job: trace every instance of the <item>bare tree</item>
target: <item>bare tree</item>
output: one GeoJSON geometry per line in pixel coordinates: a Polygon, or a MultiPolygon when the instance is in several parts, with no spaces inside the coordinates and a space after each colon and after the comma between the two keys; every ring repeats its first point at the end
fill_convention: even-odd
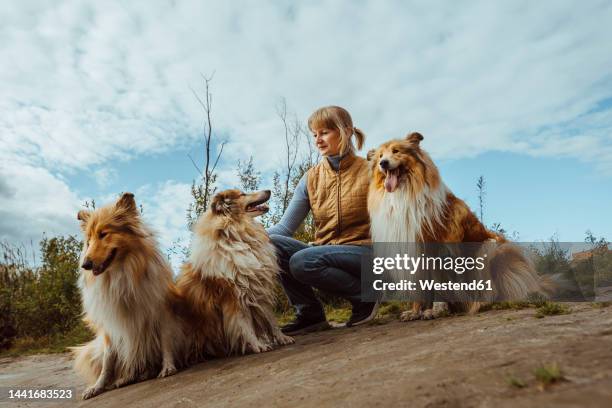
{"type": "MultiPolygon", "coordinates": [[[[279,222],[293,196],[295,189],[305,173],[319,161],[320,155],[312,137],[306,127],[294,114],[290,120],[287,112],[285,100],[278,110],[285,129],[285,160],[283,164],[284,172],[275,171],[273,175],[273,194],[277,199],[273,201],[274,206],[268,221],[270,226],[279,222]]],[[[304,221],[299,227],[295,234],[296,238],[306,242],[313,241],[315,228],[312,213],[309,213],[304,221]]]]}
{"type": "Polygon", "coordinates": [[[96,204],[94,199],[92,197],[91,201],[86,200],[83,205],[83,206],[89,210],[95,210],[96,208],[96,204]]]}
{"type": "Polygon", "coordinates": [[[485,188],[485,180],[483,175],[482,175],[478,178],[477,183],[477,187],[479,204],[480,214],[480,220],[484,225],[483,211],[484,213],[484,202],[486,193],[485,188]]]}
{"type": "MultiPolygon", "coordinates": [[[[250,156],[248,161],[244,162],[239,160],[237,164],[237,173],[242,191],[249,192],[259,190],[259,186],[261,181],[261,173],[255,169],[252,156],[250,156]]],[[[263,225],[267,227],[270,226],[270,214],[267,213],[260,216],[260,220],[263,225]]]]}
{"type": "Polygon", "coordinates": [[[248,162],[243,162],[238,159],[237,168],[237,174],[239,178],[240,182],[240,187],[243,191],[247,192],[252,191],[257,191],[259,187],[261,176],[260,172],[254,168],[253,160],[253,156],[250,156],[248,162]]]}
{"type": "Polygon", "coordinates": [[[283,124],[284,129],[285,149],[284,172],[282,180],[283,187],[282,204],[282,211],[284,214],[292,195],[290,189],[290,184],[293,178],[295,166],[299,150],[299,137],[301,133],[301,125],[296,116],[291,121],[288,117],[286,100],[283,98],[277,108],[277,112],[283,124]]]}
{"type": "Polygon", "coordinates": [[[193,158],[189,155],[190,160],[198,172],[200,177],[200,183],[196,184],[195,180],[193,181],[191,191],[194,201],[189,207],[187,211],[187,218],[189,226],[191,227],[199,215],[205,212],[216,189],[215,185],[217,177],[215,171],[221,157],[226,142],[222,141],[215,158],[211,158],[211,151],[214,145],[213,138],[212,113],[212,95],[210,91],[210,84],[212,80],[212,76],[208,77],[202,75],[205,87],[204,99],[201,98],[195,90],[191,89],[196,99],[202,108],[205,116],[203,125],[204,145],[204,169],[201,170],[193,158]]]}
{"type": "Polygon", "coordinates": [[[585,233],[585,243],[587,243],[591,245],[592,249],[596,249],[607,248],[609,244],[609,242],[603,237],[597,238],[589,228],[585,233]]]}

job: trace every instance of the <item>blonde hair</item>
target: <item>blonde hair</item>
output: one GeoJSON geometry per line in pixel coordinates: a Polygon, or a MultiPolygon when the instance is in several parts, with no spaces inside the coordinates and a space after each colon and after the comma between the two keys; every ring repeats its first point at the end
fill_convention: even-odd
{"type": "Polygon", "coordinates": [[[335,129],[339,131],[340,137],[340,154],[344,154],[348,151],[355,153],[355,146],[351,140],[353,135],[355,136],[357,151],[362,149],[365,139],[365,134],[359,129],[353,126],[352,118],[347,110],[338,106],[326,106],[318,109],[312,113],[308,120],[308,126],[311,131],[320,128],[335,129]]]}

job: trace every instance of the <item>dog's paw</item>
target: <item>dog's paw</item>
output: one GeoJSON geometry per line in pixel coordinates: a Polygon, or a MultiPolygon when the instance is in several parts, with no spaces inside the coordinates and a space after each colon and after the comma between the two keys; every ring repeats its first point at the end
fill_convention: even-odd
{"type": "Polygon", "coordinates": [[[160,378],[164,378],[173,375],[177,373],[177,370],[175,366],[173,365],[169,365],[167,366],[162,368],[162,369],[158,375],[157,377],[160,378]]]}
{"type": "Polygon", "coordinates": [[[433,309],[427,309],[425,310],[424,310],[421,316],[421,319],[424,320],[431,320],[436,318],[436,316],[433,309]]]}
{"type": "Polygon", "coordinates": [[[260,353],[264,352],[269,351],[272,349],[272,345],[267,343],[259,342],[255,343],[249,343],[247,346],[247,350],[252,353],[260,353]]]}
{"type": "Polygon", "coordinates": [[[148,370],[141,372],[137,377],[136,382],[142,382],[150,379],[155,377],[155,373],[150,370],[148,370]]]}
{"type": "Polygon", "coordinates": [[[260,346],[260,352],[266,352],[271,350],[274,348],[274,344],[272,343],[261,343],[260,346]]]}
{"type": "Polygon", "coordinates": [[[433,314],[434,318],[445,317],[450,315],[450,312],[449,307],[447,302],[434,302],[433,307],[433,314]]]}
{"type": "Polygon", "coordinates": [[[135,378],[125,377],[117,380],[112,386],[113,389],[118,388],[125,387],[123,386],[129,385],[135,382],[135,378]]]}
{"type": "Polygon", "coordinates": [[[400,317],[400,321],[407,322],[405,321],[409,321],[420,320],[422,317],[422,312],[420,311],[415,311],[409,310],[411,311],[405,311],[401,313],[400,317]]]}
{"type": "Polygon", "coordinates": [[[295,339],[289,336],[282,334],[281,334],[276,337],[276,343],[279,345],[288,345],[293,344],[295,343],[295,339]]]}
{"type": "Polygon", "coordinates": [[[89,399],[94,397],[104,392],[104,388],[100,387],[93,386],[88,388],[83,392],[82,396],[83,400],[89,399]]]}
{"type": "Polygon", "coordinates": [[[264,352],[264,346],[262,345],[251,344],[247,349],[252,353],[256,354],[264,352]]]}

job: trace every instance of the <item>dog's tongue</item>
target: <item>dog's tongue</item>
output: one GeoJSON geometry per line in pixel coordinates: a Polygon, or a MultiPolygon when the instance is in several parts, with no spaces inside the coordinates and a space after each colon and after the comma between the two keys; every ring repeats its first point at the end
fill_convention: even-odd
{"type": "Polygon", "coordinates": [[[395,171],[387,171],[387,172],[384,184],[385,188],[387,192],[394,192],[397,186],[398,178],[397,172],[395,171]]]}

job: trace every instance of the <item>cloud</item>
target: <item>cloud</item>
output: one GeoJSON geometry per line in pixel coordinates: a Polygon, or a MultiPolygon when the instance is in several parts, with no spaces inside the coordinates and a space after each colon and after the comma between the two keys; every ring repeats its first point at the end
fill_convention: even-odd
{"type": "Polygon", "coordinates": [[[180,246],[190,245],[191,233],[187,228],[186,211],[191,200],[191,185],[170,180],[161,183],[142,186],[135,194],[135,198],[138,204],[142,204],[144,220],[153,228],[157,235],[162,250],[171,255],[171,260],[176,270],[183,260],[180,254],[172,253],[171,249],[180,250],[180,246]]]}
{"type": "Polygon", "coordinates": [[[45,232],[53,235],[60,234],[77,234],[79,230],[76,215],[79,208],[80,200],[62,179],[43,168],[24,165],[13,164],[10,166],[0,165],[0,177],[5,181],[12,192],[11,196],[0,196],[0,240],[27,242],[31,240],[37,242],[45,232]]]}
{"type": "Polygon", "coordinates": [[[110,185],[114,181],[117,179],[117,171],[111,168],[104,167],[94,171],[93,175],[96,182],[100,189],[104,189],[110,185]]]}
{"type": "MultiPolygon", "coordinates": [[[[253,155],[256,167],[266,176],[281,164],[283,130],[275,108],[283,96],[299,118],[305,119],[315,108],[335,103],[349,109],[357,125],[367,133],[366,149],[415,129],[426,135],[424,145],[436,159],[470,157],[489,151],[521,152],[538,157],[556,155],[579,159],[612,176],[612,102],[612,53],[607,52],[612,34],[612,4],[608,2],[542,2],[520,1],[449,3],[430,8],[421,2],[327,1],[293,4],[262,0],[256,7],[233,2],[26,2],[11,3],[0,10],[0,60],[0,80],[4,87],[0,100],[0,162],[14,163],[13,174],[19,169],[37,169],[37,177],[61,188],[61,201],[50,188],[19,190],[3,209],[12,219],[22,215],[18,200],[51,202],[59,215],[74,207],[67,199],[78,200],[76,188],[63,182],[63,176],[103,166],[96,176],[100,188],[112,178],[113,163],[190,146],[200,135],[203,114],[191,91],[203,92],[201,73],[212,75],[213,124],[218,137],[228,141],[220,168],[220,181],[232,184],[235,161],[253,155]]],[[[36,228],[48,228],[57,222],[43,218],[36,228]]],[[[16,175],[25,183],[34,174],[16,175]]]]}
{"type": "Polygon", "coordinates": [[[210,2],[123,5],[119,3],[65,3],[33,13],[26,7],[15,10],[1,34],[8,46],[2,53],[6,62],[0,76],[9,86],[2,123],[6,131],[16,137],[8,140],[11,153],[35,152],[46,164],[78,168],[111,159],[128,159],[137,154],[170,149],[196,136],[203,116],[189,88],[202,92],[200,73],[215,73],[213,85],[213,115],[217,129],[226,132],[234,143],[250,143],[261,154],[279,155],[280,124],[275,115],[275,106],[284,95],[302,119],[318,106],[336,102],[351,109],[356,121],[370,136],[371,145],[418,128],[432,141],[431,150],[441,157],[463,157],[489,150],[514,150],[517,143],[532,144],[521,135],[536,128],[574,121],[609,95],[611,54],[603,52],[612,32],[608,22],[612,13],[610,3],[539,2],[472,3],[460,6],[450,2],[443,8],[426,8],[410,2],[383,5],[373,1],[358,6],[344,2],[283,6],[273,2],[263,2],[256,8],[210,2]]]}
{"type": "Polygon", "coordinates": [[[3,175],[0,175],[0,197],[6,198],[10,198],[14,196],[16,192],[16,189],[9,184],[8,180],[5,179],[3,175]]]}

